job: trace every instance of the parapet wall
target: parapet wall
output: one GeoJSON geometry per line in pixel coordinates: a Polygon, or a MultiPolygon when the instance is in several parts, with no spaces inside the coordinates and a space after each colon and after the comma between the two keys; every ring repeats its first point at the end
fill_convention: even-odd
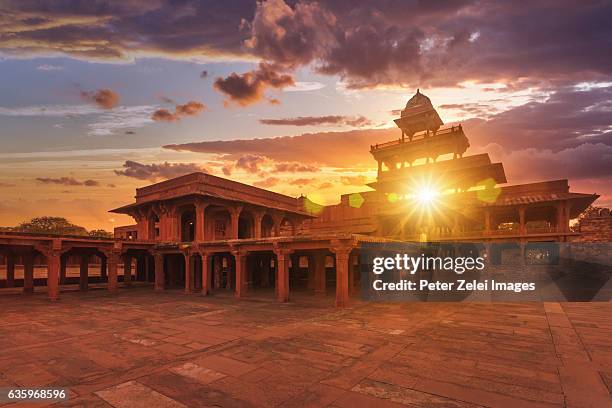
{"type": "Polygon", "coordinates": [[[578,230],[581,234],[577,241],[586,242],[612,242],[612,213],[609,208],[603,208],[597,211],[593,211],[580,221],[578,225],[578,230]]]}

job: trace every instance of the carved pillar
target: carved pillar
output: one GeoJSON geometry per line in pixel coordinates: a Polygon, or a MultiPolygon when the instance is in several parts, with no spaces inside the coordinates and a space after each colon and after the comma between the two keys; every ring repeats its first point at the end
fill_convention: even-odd
{"type": "Polygon", "coordinates": [[[117,270],[120,257],[120,253],[116,251],[109,251],[106,256],[107,260],[106,260],[108,267],[108,271],[107,288],[109,292],[116,292],[118,288],[117,270]]]}
{"type": "Polygon", "coordinates": [[[132,259],[131,255],[127,254],[123,254],[124,275],[124,284],[126,287],[130,287],[131,285],[132,278],[131,274],[132,264],[132,259]]]}
{"type": "Polygon", "coordinates": [[[88,275],[89,259],[89,255],[87,254],[82,254],[80,258],[80,266],[79,283],[79,287],[81,291],[87,291],[88,289],[88,275]]]}
{"type": "Polygon", "coordinates": [[[212,277],[210,265],[211,257],[208,252],[200,252],[201,262],[201,275],[202,289],[201,293],[203,297],[209,295],[211,288],[211,275],[212,277]]]}
{"type": "Polygon", "coordinates": [[[206,235],[205,222],[205,211],[209,204],[201,201],[197,201],[196,204],[196,216],[195,235],[196,241],[206,241],[207,239],[206,235]]]}
{"type": "Polygon", "coordinates": [[[34,254],[30,253],[23,254],[24,276],[23,293],[33,293],[34,289],[34,263],[33,265],[34,258],[34,254]]]}
{"type": "Polygon", "coordinates": [[[191,293],[193,288],[192,286],[193,266],[191,261],[191,257],[190,252],[186,251],[182,254],[184,255],[185,271],[185,275],[184,292],[187,294],[191,293]]]}
{"type": "Polygon", "coordinates": [[[315,290],[315,294],[320,295],[325,295],[326,289],[326,267],[325,269],[326,254],[321,251],[316,251],[312,257],[313,261],[315,290]]]}
{"type": "Polygon", "coordinates": [[[155,274],[155,285],[154,287],[156,291],[163,291],[165,287],[164,263],[164,254],[156,253],[154,254],[155,274]]]}
{"type": "Polygon", "coordinates": [[[48,296],[51,301],[55,301],[59,299],[59,279],[62,253],[61,252],[62,244],[60,239],[53,239],[49,248],[41,249],[39,250],[46,256],[47,266],[47,286],[48,296]]]}
{"type": "Polygon", "coordinates": [[[265,214],[265,212],[261,211],[257,211],[253,213],[254,225],[254,238],[258,238],[256,239],[262,238],[262,221],[265,214]]]}
{"type": "Polygon", "coordinates": [[[335,254],[336,280],[336,307],[346,307],[349,303],[349,263],[350,253],[352,249],[351,247],[343,247],[334,247],[330,250],[335,254]]]}
{"type": "Polygon", "coordinates": [[[230,219],[230,230],[229,239],[238,239],[239,235],[239,219],[242,208],[240,205],[235,207],[229,207],[230,219]]]}
{"type": "Polygon", "coordinates": [[[490,235],[491,233],[491,213],[489,209],[487,208],[484,213],[484,235],[490,235]]]}
{"type": "Polygon", "coordinates": [[[524,235],[526,234],[526,230],[525,219],[526,208],[522,206],[520,206],[518,210],[519,214],[519,233],[520,235],[524,235]]]}
{"type": "Polygon", "coordinates": [[[6,255],[7,280],[7,287],[14,287],[15,265],[15,259],[13,254],[10,253],[6,255]]]}
{"type": "Polygon", "coordinates": [[[274,250],[277,260],[276,265],[276,286],[277,300],[280,302],[289,302],[289,266],[290,256],[293,251],[286,249],[287,248],[276,247],[274,250]]]}
{"type": "Polygon", "coordinates": [[[234,257],[235,277],[236,280],[235,285],[235,296],[239,298],[240,297],[245,295],[247,291],[248,284],[247,283],[248,270],[247,269],[247,259],[248,253],[244,251],[238,250],[233,250],[232,253],[234,257]]]}

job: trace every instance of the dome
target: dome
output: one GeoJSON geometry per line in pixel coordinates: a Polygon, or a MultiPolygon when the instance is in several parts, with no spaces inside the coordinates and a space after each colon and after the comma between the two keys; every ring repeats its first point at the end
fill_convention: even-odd
{"type": "Polygon", "coordinates": [[[433,109],[433,106],[430,99],[424,94],[420,93],[420,89],[417,89],[417,91],[409,100],[406,105],[405,109],[400,112],[402,117],[410,115],[414,112],[418,112],[433,109]]]}

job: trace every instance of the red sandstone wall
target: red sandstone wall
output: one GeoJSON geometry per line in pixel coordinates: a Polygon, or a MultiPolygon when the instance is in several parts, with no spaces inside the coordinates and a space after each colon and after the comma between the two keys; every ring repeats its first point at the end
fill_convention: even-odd
{"type": "Polygon", "coordinates": [[[609,208],[604,208],[589,215],[580,221],[578,225],[578,231],[582,234],[576,241],[585,242],[608,242],[612,241],[612,214],[609,208]]]}

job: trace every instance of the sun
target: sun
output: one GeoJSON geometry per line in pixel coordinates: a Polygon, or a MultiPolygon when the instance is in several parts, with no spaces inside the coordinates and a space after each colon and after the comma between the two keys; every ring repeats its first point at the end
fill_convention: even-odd
{"type": "Polygon", "coordinates": [[[431,206],[436,200],[439,194],[437,190],[429,186],[424,186],[415,191],[414,197],[418,203],[424,206],[431,206]]]}

